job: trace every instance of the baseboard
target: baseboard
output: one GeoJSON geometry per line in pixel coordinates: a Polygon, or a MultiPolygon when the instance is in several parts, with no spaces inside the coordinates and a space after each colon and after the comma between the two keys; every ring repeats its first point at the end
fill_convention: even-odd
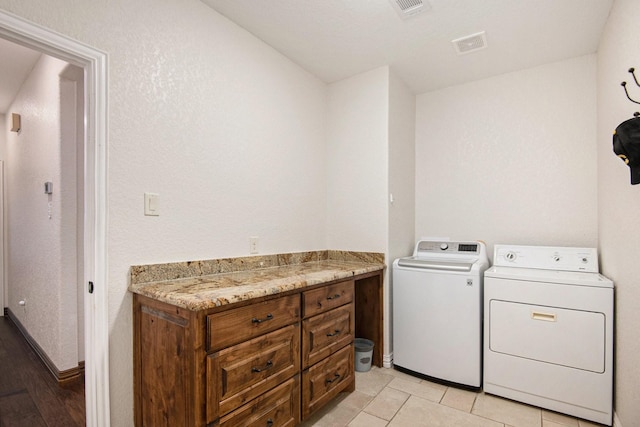
{"type": "Polygon", "coordinates": [[[384,354],[383,357],[383,367],[388,368],[392,368],[393,366],[393,353],[389,353],[391,354],[384,354]]]}
{"type": "Polygon", "coordinates": [[[84,376],[84,361],[79,362],[78,367],[62,371],[58,370],[46,353],[30,335],[21,323],[9,308],[5,308],[5,315],[10,321],[14,323],[27,342],[59,384],[62,385],[77,381],[84,376]]]}
{"type": "Polygon", "coordinates": [[[616,412],[614,410],[613,417],[613,427],[623,427],[621,422],[616,412]]]}

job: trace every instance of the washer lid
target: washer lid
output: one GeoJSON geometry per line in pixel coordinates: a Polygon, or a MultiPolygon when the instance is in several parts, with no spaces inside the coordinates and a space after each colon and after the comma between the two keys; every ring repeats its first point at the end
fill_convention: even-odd
{"type": "Polygon", "coordinates": [[[484,274],[485,278],[511,279],[514,280],[539,282],[572,285],[609,288],[613,288],[614,286],[612,281],[598,273],[534,269],[528,268],[495,266],[486,270],[484,274]]]}
{"type": "Polygon", "coordinates": [[[463,259],[453,260],[448,260],[444,259],[442,260],[426,259],[418,257],[407,257],[403,258],[399,258],[396,265],[403,267],[408,267],[433,270],[454,271],[459,271],[466,272],[470,271],[477,260],[473,259],[467,260],[463,259]]]}

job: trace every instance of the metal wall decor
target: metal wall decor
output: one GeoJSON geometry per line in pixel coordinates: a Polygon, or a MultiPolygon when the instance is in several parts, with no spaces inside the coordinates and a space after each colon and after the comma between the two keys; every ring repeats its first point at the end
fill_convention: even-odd
{"type": "MultiPolygon", "coordinates": [[[[635,100],[631,98],[627,89],[627,83],[628,82],[624,81],[620,83],[623,88],[626,96],[631,102],[637,103],[635,104],[640,104],[640,102],[635,100]]],[[[638,80],[635,75],[635,68],[631,67],[633,68],[629,68],[628,72],[632,75],[635,82],[638,87],[640,87],[640,82],[639,84],[638,80]]],[[[634,116],[640,115],[640,113],[635,112],[634,116]]]]}

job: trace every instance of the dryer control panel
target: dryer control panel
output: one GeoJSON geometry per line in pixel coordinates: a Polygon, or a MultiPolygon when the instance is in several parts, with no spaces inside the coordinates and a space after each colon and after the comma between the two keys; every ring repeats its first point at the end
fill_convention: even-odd
{"type": "Polygon", "coordinates": [[[494,245],[494,266],[498,266],[539,269],[565,271],[588,272],[599,273],[597,254],[596,248],[558,247],[530,246],[508,245],[494,245]]]}

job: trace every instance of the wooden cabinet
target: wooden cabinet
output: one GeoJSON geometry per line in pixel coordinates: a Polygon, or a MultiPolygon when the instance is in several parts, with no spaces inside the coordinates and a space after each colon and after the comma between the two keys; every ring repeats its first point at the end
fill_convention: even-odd
{"type": "MultiPolygon", "coordinates": [[[[201,311],[192,311],[134,294],[134,356],[135,426],[205,427],[222,426],[295,426],[342,391],[352,391],[355,387],[353,343],[359,318],[379,323],[380,336],[366,336],[382,346],[382,319],[371,319],[357,312],[357,301],[370,298],[357,295],[359,283],[365,284],[362,291],[371,294],[371,284],[378,283],[381,296],[381,272],[374,272],[350,280],[334,282],[312,288],[201,311]]],[[[361,307],[368,313],[376,313],[371,307],[361,307]]],[[[371,327],[367,325],[365,332],[371,332],[371,327]]]]}
{"type": "Polygon", "coordinates": [[[354,295],[354,280],[348,280],[325,286],[311,290],[302,293],[303,300],[304,318],[309,317],[353,301],[354,295]]]}
{"type": "Polygon", "coordinates": [[[354,360],[354,348],[353,344],[355,327],[354,308],[354,281],[350,280],[303,292],[302,296],[304,311],[302,342],[302,363],[304,370],[302,378],[302,419],[306,418],[329,401],[340,392],[346,390],[353,391],[355,387],[354,360]]]}
{"type": "Polygon", "coordinates": [[[302,404],[303,418],[307,418],[311,414],[324,405],[340,392],[345,390],[352,391],[355,384],[354,361],[354,355],[353,346],[349,345],[303,372],[302,381],[303,381],[302,400],[302,404]]]}
{"type": "Polygon", "coordinates": [[[224,427],[292,427],[299,423],[300,404],[299,393],[299,376],[295,376],[271,391],[238,409],[232,413],[220,419],[219,426],[224,427]]]}
{"type": "Polygon", "coordinates": [[[207,356],[207,399],[208,421],[212,422],[219,415],[225,415],[245,403],[263,394],[283,382],[299,373],[300,365],[300,325],[296,323],[267,334],[207,356]]]}
{"type": "Polygon", "coordinates": [[[218,350],[277,329],[283,326],[300,321],[300,302],[299,295],[295,294],[265,301],[234,309],[212,314],[207,316],[207,350],[218,350]]]}
{"type": "Polygon", "coordinates": [[[305,320],[303,322],[303,332],[302,363],[304,369],[318,362],[346,345],[351,344],[354,338],[354,322],[353,303],[343,306],[305,320]]]}

